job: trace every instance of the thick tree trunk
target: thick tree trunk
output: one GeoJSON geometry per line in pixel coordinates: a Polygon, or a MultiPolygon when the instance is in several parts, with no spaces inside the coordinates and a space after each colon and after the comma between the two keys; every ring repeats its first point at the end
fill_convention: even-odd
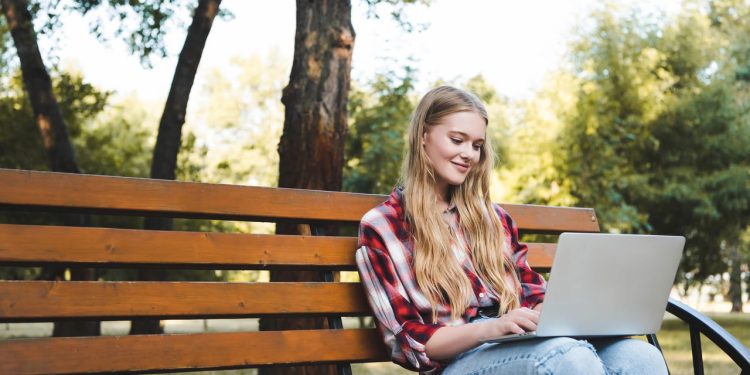
{"type": "Polygon", "coordinates": [[[731,312],[742,312],[743,307],[742,294],[742,279],[741,256],[739,246],[735,244],[730,247],[731,264],[729,281],[730,283],[728,294],[732,305],[731,308],[731,312]]]}
{"type": "MultiPolygon", "coordinates": [[[[181,132],[185,119],[187,106],[190,94],[206,42],[214,20],[219,10],[221,0],[199,0],[181,52],[177,63],[170,90],[160,122],[156,144],[154,149],[150,178],[174,180],[176,175],[177,158],[181,143],[181,132]]],[[[159,320],[150,319],[132,321],[130,334],[153,334],[163,332],[159,320]]],[[[143,228],[158,230],[172,230],[172,220],[165,218],[146,218],[143,228]]],[[[139,279],[149,281],[165,280],[165,270],[139,270],[139,279]]]]}
{"type": "MultiPolygon", "coordinates": [[[[351,22],[351,3],[345,0],[323,1],[298,0],[296,14],[295,52],[289,85],[283,90],[282,101],[285,106],[284,130],[279,145],[280,164],[279,171],[279,187],[337,191],[341,189],[344,157],[344,143],[347,131],[347,107],[352,55],[355,35],[351,22]]],[[[261,319],[260,330],[295,329],[310,329],[327,327],[327,321],[321,319],[261,319]]],[[[326,374],[335,372],[335,366],[301,366],[293,367],[260,369],[260,374],[326,374]]],[[[271,281],[321,281],[321,275],[317,272],[282,271],[272,271],[271,281]]],[[[299,233],[297,227],[289,225],[277,225],[277,233],[299,233]]]]}
{"type": "Polygon", "coordinates": [[[24,84],[34,113],[36,123],[41,133],[48,156],[51,171],[79,173],[74,153],[60,108],[52,91],[51,79],[44,64],[39,50],[30,12],[26,0],[2,0],[2,8],[20,60],[24,84]]]}
{"type": "MultiPolygon", "coordinates": [[[[47,152],[50,170],[57,172],[80,173],[76,162],[75,155],[61,111],[52,89],[51,79],[43,62],[33,27],[32,17],[25,0],[1,0],[0,4],[16,48],[20,63],[25,88],[33,110],[35,121],[42,135],[44,146],[47,152]]],[[[78,321],[76,322],[55,322],[53,336],[91,336],[100,334],[100,321],[78,321]]],[[[95,273],[94,269],[77,267],[71,269],[71,280],[95,280],[95,273]]],[[[41,272],[44,278],[50,280],[61,280],[66,270],[62,267],[47,267],[41,272]]],[[[70,215],[65,218],[68,225],[84,226],[88,224],[88,216],[70,215]]]]}

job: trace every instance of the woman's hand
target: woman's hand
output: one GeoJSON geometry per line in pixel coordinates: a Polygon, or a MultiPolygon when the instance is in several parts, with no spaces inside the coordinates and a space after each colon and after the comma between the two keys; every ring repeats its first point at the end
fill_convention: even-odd
{"type": "Polygon", "coordinates": [[[496,319],[491,319],[477,323],[486,328],[483,335],[482,340],[494,337],[510,334],[519,334],[530,331],[536,330],[537,325],[539,318],[539,312],[525,307],[512,310],[496,319]]]}
{"type": "Polygon", "coordinates": [[[523,307],[513,310],[496,319],[487,319],[479,322],[466,324],[458,326],[448,326],[438,329],[428,341],[425,346],[426,353],[431,359],[444,360],[450,359],[460,353],[479,345],[482,341],[493,337],[536,330],[540,312],[523,307]]]}

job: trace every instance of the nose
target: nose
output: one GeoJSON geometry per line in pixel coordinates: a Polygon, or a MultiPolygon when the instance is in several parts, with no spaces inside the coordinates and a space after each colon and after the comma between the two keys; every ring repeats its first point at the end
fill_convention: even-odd
{"type": "Polygon", "coordinates": [[[474,159],[478,159],[480,151],[476,150],[473,145],[469,144],[469,145],[462,147],[459,156],[465,161],[470,161],[474,159]]]}

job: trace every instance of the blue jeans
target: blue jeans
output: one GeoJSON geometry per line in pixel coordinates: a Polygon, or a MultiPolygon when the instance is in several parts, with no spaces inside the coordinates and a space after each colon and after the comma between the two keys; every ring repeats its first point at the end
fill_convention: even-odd
{"type": "Polygon", "coordinates": [[[626,338],[609,338],[591,339],[587,341],[564,337],[555,337],[503,343],[486,343],[459,355],[445,368],[444,375],[477,375],[500,374],[559,375],[574,374],[578,375],[591,374],[623,375],[628,374],[668,374],[667,368],[663,357],[659,350],[645,341],[626,338]]]}

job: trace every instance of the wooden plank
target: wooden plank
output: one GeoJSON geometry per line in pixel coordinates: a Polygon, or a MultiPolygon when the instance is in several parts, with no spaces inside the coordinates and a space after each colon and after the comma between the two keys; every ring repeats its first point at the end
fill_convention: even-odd
{"type": "Polygon", "coordinates": [[[33,374],[149,371],[153,370],[185,370],[241,368],[277,364],[329,363],[343,361],[358,362],[387,361],[388,357],[379,334],[375,329],[351,330],[312,330],[166,335],[158,335],[29,339],[0,341],[0,374],[33,374]]]}
{"type": "Polygon", "coordinates": [[[360,316],[369,314],[369,308],[360,283],[236,283],[214,282],[113,282],[57,281],[0,281],[0,322],[27,321],[47,321],[55,319],[95,318],[114,320],[143,317],[184,318],[253,317],[275,315],[331,315],[360,316]]]}
{"type": "Polygon", "coordinates": [[[24,208],[43,208],[56,207],[65,211],[182,217],[267,221],[302,219],[306,220],[359,221],[364,213],[384,200],[384,196],[348,193],[186,182],[135,178],[115,177],[2,169],[0,173],[0,205],[24,208]]]}
{"type": "MultiPolygon", "coordinates": [[[[349,193],[185,182],[30,171],[0,169],[0,207],[43,209],[56,208],[65,211],[110,213],[238,220],[278,221],[299,219],[315,221],[320,220],[357,222],[370,209],[385,200],[387,196],[349,193]],[[61,190],[76,194],[60,194],[61,190]]],[[[566,231],[599,232],[599,224],[592,209],[555,207],[529,205],[501,204],[513,216],[520,228],[532,231],[566,231]]]]}
{"type": "Polygon", "coordinates": [[[0,264],[40,265],[51,263],[75,263],[100,267],[159,265],[163,267],[224,269],[266,269],[274,266],[321,267],[343,270],[355,270],[354,250],[358,239],[350,237],[267,235],[114,229],[0,224],[0,264]]]}
{"type": "Polygon", "coordinates": [[[551,269],[557,245],[548,243],[527,243],[529,250],[527,254],[527,260],[530,266],[537,272],[549,272],[551,269]]]}
{"type": "MultiPolygon", "coordinates": [[[[265,235],[112,229],[0,224],[0,264],[11,265],[40,265],[56,263],[89,265],[99,267],[154,266],[169,268],[252,269],[264,269],[276,266],[313,267],[323,267],[339,270],[356,270],[354,256],[357,239],[349,237],[265,235]]],[[[555,244],[529,243],[528,261],[535,269],[550,270],[554,256],[555,244]]]]}
{"type": "Polygon", "coordinates": [[[558,207],[534,205],[504,204],[500,205],[509,213],[516,223],[519,229],[534,232],[550,232],[554,233],[567,232],[600,232],[599,222],[593,209],[589,208],[558,207]]]}

